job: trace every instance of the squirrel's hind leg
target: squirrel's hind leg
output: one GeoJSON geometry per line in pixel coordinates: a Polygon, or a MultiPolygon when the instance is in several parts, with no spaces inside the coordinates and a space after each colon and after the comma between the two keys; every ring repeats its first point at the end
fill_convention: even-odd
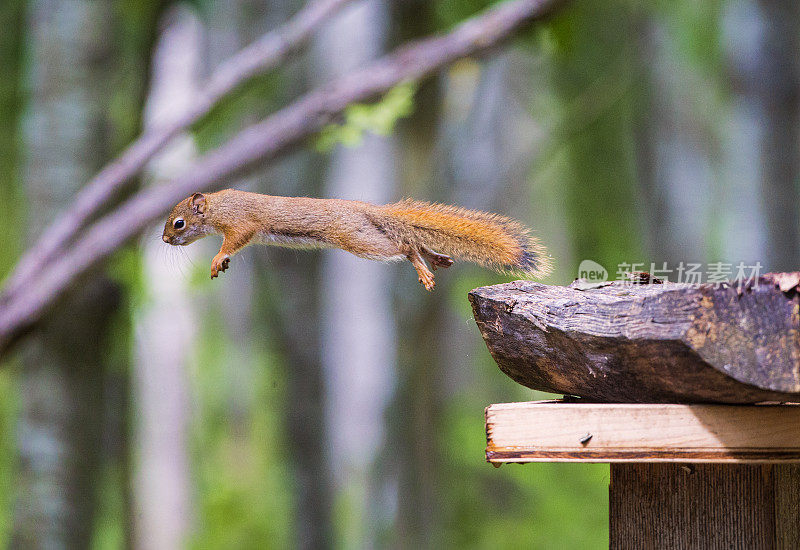
{"type": "Polygon", "coordinates": [[[453,259],[449,256],[435,252],[425,247],[421,247],[420,250],[421,255],[430,263],[433,271],[435,271],[438,267],[447,268],[453,265],[453,259]]]}
{"type": "Polygon", "coordinates": [[[432,291],[435,287],[434,274],[428,267],[418,249],[410,246],[403,246],[401,251],[413,265],[418,274],[419,281],[428,291],[432,291]]]}

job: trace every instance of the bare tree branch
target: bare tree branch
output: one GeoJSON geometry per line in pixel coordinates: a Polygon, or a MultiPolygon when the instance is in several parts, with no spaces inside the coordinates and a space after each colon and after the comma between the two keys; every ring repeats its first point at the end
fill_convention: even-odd
{"type": "Polygon", "coordinates": [[[33,323],[52,302],[80,275],[143,230],[147,224],[160,217],[177,202],[195,191],[221,188],[231,176],[239,174],[256,163],[271,160],[316,132],[352,103],[370,99],[405,81],[420,79],[458,59],[479,53],[504,41],[523,26],[550,13],[561,0],[513,0],[499,5],[464,23],[448,34],[419,41],[403,47],[371,64],[310,93],[262,121],[243,130],[228,142],[200,159],[195,166],[169,184],[144,190],[92,225],[74,245],[52,261],[37,277],[29,279],[19,293],[8,301],[0,312],[0,355],[4,352],[12,340],[33,323]]]}
{"type": "Polygon", "coordinates": [[[224,97],[244,82],[259,74],[275,68],[303,46],[318,27],[350,0],[317,0],[309,3],[288,22],[274,31],[266,34],[222,63],[212,74],[207,85],[184,113],[143,134],[116,159],[104,167],[78,194],[69,209],[48,226],[38,240],[23,256],[7,281],[0,303],[10,298],[70,242],[92,217],[96,215],[114,196],[128,185],[130,181],[165,144],[203,117],[224,97]]]}

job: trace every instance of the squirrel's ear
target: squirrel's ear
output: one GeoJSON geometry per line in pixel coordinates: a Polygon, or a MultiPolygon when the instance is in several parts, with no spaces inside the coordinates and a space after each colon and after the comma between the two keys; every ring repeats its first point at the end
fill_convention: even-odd
{"type": "Polygon", "coordinates": [[[206,209],[206,200],[205,196],[201,193],[195,193],[189,200],[189,204],[192,208],[195,214],[203,214],[206,209]]]}

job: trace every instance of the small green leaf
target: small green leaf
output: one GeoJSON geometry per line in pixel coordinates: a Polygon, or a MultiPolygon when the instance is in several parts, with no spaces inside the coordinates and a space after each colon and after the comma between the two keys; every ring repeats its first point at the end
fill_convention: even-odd
{"type": "Polygon", "coordinates": [[[363,139],[363,133],[367,131],[384,136],[391,134],[398,120],[411,114],[414,106],[413,101],[416,90],[416,82],[405,82],[389,90],[381,99],[374,103],[368,104],[359,103],[348,106],[344,112],[344,124],[330,124],[321,130],[315,141],[315,148],[323,153],[329,151],[338,144],[353,147],[359,145],[363,139]]]}

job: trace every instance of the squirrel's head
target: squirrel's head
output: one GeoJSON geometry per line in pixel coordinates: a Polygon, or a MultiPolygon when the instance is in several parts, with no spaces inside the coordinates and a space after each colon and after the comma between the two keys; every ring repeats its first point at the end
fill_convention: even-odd
{"type": "Polygon", "coordinates": [[[173,245],[187,245],[208,234],[210,229],[205,220],[207,205],[206,197],[201,193],[196,193],[177,204],[170,213],[165,225],[162,238],[167,243],[173,245]]]}

